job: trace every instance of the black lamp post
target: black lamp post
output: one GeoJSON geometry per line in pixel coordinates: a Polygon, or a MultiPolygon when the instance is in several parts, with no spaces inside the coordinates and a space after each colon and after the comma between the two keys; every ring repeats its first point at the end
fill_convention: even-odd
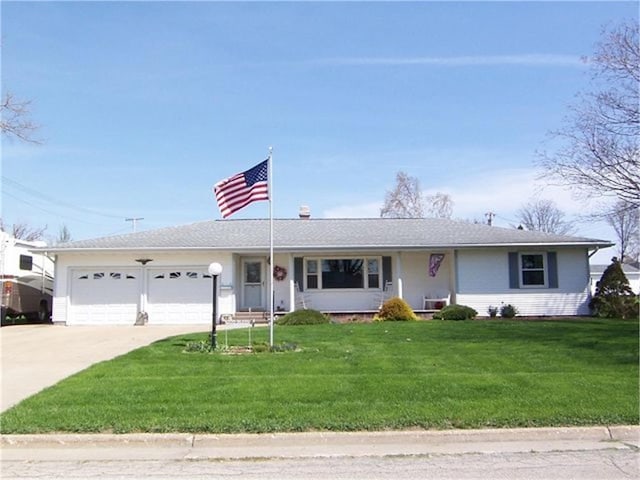
{"type": "Polygon", "coordinates": [[[212,276],[213,281],[212,282],[213,287],[212,290],[212,319],[211,342],[211,347],[214,351],[217,347],[217,335],[216,331],[217,315],[217,283],[218,277],[222,272],[222,265],[216,262],[212,262],[208,267],[208,271],[212,276]]]}

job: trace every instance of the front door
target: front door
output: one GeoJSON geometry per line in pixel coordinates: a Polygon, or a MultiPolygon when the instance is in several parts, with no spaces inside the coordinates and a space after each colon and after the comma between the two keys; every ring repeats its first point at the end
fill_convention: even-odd
{"type": "Polygon", "coordinates": [[[264,309],[264,260],[260,259],[245,259],[242,261],[243,283],[243,309],[257,310],[264,309]]]}

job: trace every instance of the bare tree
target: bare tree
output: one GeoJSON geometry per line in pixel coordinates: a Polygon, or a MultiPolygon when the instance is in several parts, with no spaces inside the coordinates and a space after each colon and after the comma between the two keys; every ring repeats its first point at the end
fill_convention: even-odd
{"type": "Polygon", "coordinates": [[[629,21],[603,33],[603,38],[592,57],[587,59],[593,70],[592,90],[578,95],[579,102],[571,107],[570,114],[563,128],[551,134],[562,145],[553,153],[542,152],[540,162],[545,170],[545,178],[550,175],[562,184],[569,186],[585,197],[614,197],[636,207],[640,206],[640,153],[638,140],[640,132],[640,45],[638,41],[638,24],[634,21],[629,21]]]}
{"type": "Polygon", "coordinates": [[[55,243],[57,244],[69,242],[73,239],[72,238],[70,231],[66,225],[67,224],[64,224],[60,227],[59,232],[57,238],[55,239],[55,243]]]}
{"type": "Polygon", "coordinates": [[[16,99],[12,93],[5,93],[0,104],[0,133],[8,138],[16,138],[25,142],[37,144],[42,143],[38,140],[33,136],[39,126],[30,119],[30,111],[31,101],[24,101],[16,99]]]}
{"type": "Polygon", "coordinates": [[[407,173],[401,171],[396,174],[396,185],[394,189],[386,193],[384,204],[380,212],[380,217],[385,218],[423,218],[425,210],[419,182],[417,178],[409,176],[407,173]]]}
{"type": "Polygon", "coordinates": [[[565,215],[552,200],[538,199],[530,201],[519,209],[517,213],[518,219],[527,230],[539,231],[543,232],[563,235],[573,233],[575,230],[573,223],[565,219],[565,215]]]}
{"type": "Polygon", "coordinates": [[[436,194],[428,196],[426,198],[428,216],[438,218],[443,218],[450,219],[453,212],[453,201],[450,195],[438,192],[436,194]]]}
{"type": "Polygon", "coordinates": [[[10,229],[6,229],[4,222],[0,218],[0,231],[6,232],[11,234],[14,238],[29,241],[44,240],[44,234],[47,228],[46,226],[42,228],[31,227],[26,223],[22,222],[13,224],[10,229]]]}
{"type": "Polygon", "coordinates": [[[638,208],[623,201],[618,201],[613,210],[605,216],[607,223],[612,226],[616,234],[619,256],[621,263],[637,261],[639,246],[639,223],[640,217],[638,208]]]}

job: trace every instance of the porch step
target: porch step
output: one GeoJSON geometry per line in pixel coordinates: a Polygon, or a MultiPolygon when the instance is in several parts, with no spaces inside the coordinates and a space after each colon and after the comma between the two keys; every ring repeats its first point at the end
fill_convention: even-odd
{"type": "Polygon", "coordinates": [[[244,311],[242,312],[235,312],[231,319],[232,322],[241,323],[251,323],[252,321],[257,324],[263,324],[268,323],[268,319],[269,315],[268,312],[261,311],[257,311],[249,312],[244,311]]]}

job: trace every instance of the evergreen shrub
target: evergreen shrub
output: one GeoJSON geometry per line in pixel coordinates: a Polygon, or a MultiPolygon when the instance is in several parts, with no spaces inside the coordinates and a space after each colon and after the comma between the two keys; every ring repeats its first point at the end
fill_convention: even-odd
{"type": "Polygon", "coordinates": [[[629,319],[627,318],[637,318],[639,306],[638,296],[634,294],[624,273],[621,264],[617,258],[613,257],[612,262],[606,269],[597,285],[595,294],[591,300],[589,305],[595,315],[600,317],[629,319]]]}
{"type": "Polygon", "coordinates": [[[417,320],[417,317],[406,301],[398,297],[394,297],[384,302],[375,320],[384,321],[408,321],[417,320]]]}
{"type": "Polygon", "coordinates": [[[460,305],[455,304],[446,306],[441,310],[435,313],[433,316],[434,319],[445,320],[470,320],[476,317],[478,312],[474,309],[464,305],[460,305]]]}
{"type": "Polygon", "coordinates": [[[303,325],[326,324],[331,322],[330,317],[316,310],[310,309],[302,309],[291,312],[279,318],[276,323],[279,325],[303,325]]]}

